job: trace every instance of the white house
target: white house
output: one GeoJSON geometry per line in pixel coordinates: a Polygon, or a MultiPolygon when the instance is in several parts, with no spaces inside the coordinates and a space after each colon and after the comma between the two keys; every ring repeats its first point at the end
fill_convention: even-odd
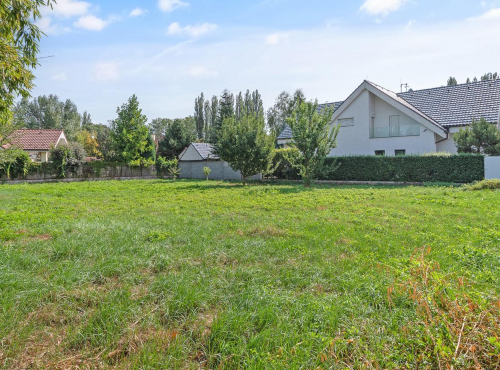
{"type": "MultiPolygon", "coordinates": [[[[345,101],[321,105],[317,108],[323,110],[327,105],[334,109],[332,125],[339,124],[338,146],[329,155],[334,156],[357,155],[388,155],[421,154],[443,151],[453,153],[457,152],[453,136],[460,128],[468,125],[474,120],[483,118],[500,128],[500,80],[489,80],[454,86],[449,86],[402,93],[395,93],[368,81],[364,81],[345,101]]],[[[293,138],[289,126],[277,137],[278,145],[286,147],[293,138]]]]}
{"type": "Polygon", "coordinates": [[[21,129],[14,132],[9,138],[10,144],[1,147],[5,149],[11,145],[19,147],[28,153],[32,161],[41,162],[47,162],[49,153],[51,147],[57,147],[60,145],[68,145],[68,142],[63,130],[59,129],[21,129]]]}

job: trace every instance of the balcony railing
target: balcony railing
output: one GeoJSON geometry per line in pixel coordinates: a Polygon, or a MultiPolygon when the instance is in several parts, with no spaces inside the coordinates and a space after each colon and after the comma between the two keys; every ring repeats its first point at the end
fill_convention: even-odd
{"type": "Polygon", "coordinates": [[[385,127],[379,127],[375,128],[371,127],[370,134],[370,138],[380,138],[397,137],[416,136],[420,136],[420,125],[399,125],[401,126],[385,127]]]}

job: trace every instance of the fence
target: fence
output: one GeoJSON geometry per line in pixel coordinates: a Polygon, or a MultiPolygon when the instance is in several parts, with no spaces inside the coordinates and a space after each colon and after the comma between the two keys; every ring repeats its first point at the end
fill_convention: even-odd
{"type": "Polygon", "coordinates": [[[500,179],[500,157],[485,157],[485,179],[500,179]]]}

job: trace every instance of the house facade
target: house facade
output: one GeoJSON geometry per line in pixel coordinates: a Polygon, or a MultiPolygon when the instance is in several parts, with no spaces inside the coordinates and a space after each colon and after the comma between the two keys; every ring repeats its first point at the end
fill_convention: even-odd
{"type": "MultiPolygon", "coordinates": [[[[463,127],[482,117],[500,129],[500,80],[491,80],[460,85],[400,93],[395,93],[366,80],[344,101],[320,105],[317,109],[321,110],[328,106],[334,110],[332,125],[340,125],[337,147],[331,151],[330,156],[363,155],[390,155],[421,154],[444,151],[451,153],[457,152],[453,136],[463,127]]],[[[287,126],[277,139],[278,145],[285,147],[293,140],[291,129],[287,126]]]]}
{"type": "Polygon", "coordinates": [[[49,158],[49,152],[52,147],[57,147],[61,145],[68,145],[68,142],[63,130],[51,129],[20,129],[13,133],[10,138],[10,144],[3,146],[4,150],[10,146],[17,146],[28,153],[32,161],[37,162],[47,162],[49,158]]]}

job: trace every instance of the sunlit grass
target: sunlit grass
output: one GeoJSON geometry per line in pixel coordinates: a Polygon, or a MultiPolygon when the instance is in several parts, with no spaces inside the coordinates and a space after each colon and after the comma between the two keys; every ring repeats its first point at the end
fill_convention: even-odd
{"type": "Polygon", "coordinates": [[[391,298],[387,291],[409,270],[411,257],[430,247],[428,259],[438,262],[443,275],[466,277],[472,291],[486,300],[497,298],[500,285],[500,193],[495,191],[473,192],[451,187],[314,187],[308,190],[297,184],[256,184],[244,187],[239,184],[198,181],[101,182],[0,186],[0,368],[134,368],[138,369],[259,368],[347,368],[351,367],[412,368],[418,359],[409,350],[405,353],[403,328],[419,318],[416,306],[408,297],[391,298]]]}

